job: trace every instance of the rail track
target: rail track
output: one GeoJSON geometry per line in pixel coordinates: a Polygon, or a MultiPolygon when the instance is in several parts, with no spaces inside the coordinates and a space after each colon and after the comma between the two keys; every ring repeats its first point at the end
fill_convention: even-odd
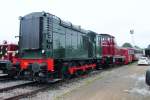
{"type": "Polygon", "coordinates": [[[3,92],[5,92],[13,89],[20,88],[27,86],[33,85],[37,83],[35,82],[27,82],[29,83],[25,83],[12,86],[3,88],[0,89],[0,93],[3,92]]]}
{"type": "Polygon", "coordinates": [[[3,78],[8,78],[8,75],[2,75],[1,77],[0,75],[0,79],[3,78]]]}
{"type": "Polygon", "coordinates": [[[47,90],[50,86],[46,86],[42,87],[38,89],[28,92],[14,96],[8,98],[2,99],[5,100],[18,100],[22,98],[28,97],[34,95],[35,95],[40,92],[47,90]]]}
{"type": "Polygon", "coordinates": [[[51,88],[53,88],[59,85],[56,83],[60,83],[59,86],[61,84],[60,81],[56,81],[56,82],[48,84],[41,84],[36,82],[32,82],[18,85],[13,86],[0,89],[0,93],[7,93],[5,92],[10,91],[21,88],[28,87],[32,86],[33,88],[35,86],[37,88],[33,90],[28,92],[23,93],[9,97],[1,97],[0,95],[0,99],[5,100],[20,100],[18,99],[29,97],[35,95],[40,92],[45,91],[51,88]],[[41,87],[38,87],[39,86],[41,87]]]}
{"type": "MultiPolygon", "coordinates": [[[[24,87],[31,86],[35,86],[39,83],[35,82],[27,82],[29,83],[24,83],[16,85],[3,88],[0,89],[0,93],[6,93],[6,95],[8,91],[13,91],[14,90],[15,92],[15,89],[26,88],[24,87]]],[[[7,98],[2,96],[2,98],[0,95],[0,100],[19,100],[17,99],[22,98],[31,94],[33,94],[39,91],[42,91],[42,89],[36,89],[38,90],[34,90],[30,92],[21,94],[14,96],[12,96],[7,98]]]]}
{"type": "Polygon", "coordinates": [[[0,76],[0,82],[5,82],[15,80],[17,79],[12,78],[7,75],[2,75],[4,76],[0,76]]]}

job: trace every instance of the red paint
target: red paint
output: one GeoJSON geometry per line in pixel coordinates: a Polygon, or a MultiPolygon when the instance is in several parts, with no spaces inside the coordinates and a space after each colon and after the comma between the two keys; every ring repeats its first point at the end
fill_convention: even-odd
{"type": "Polygon", "coordinates": [[[23,70],[27,69],[29,64],[38,63],[39,64],[46,63],[47,65],[47,70],[50,71],[54,71],[54,60],[50,58],[46,59],[24,59],[16,58],[18,59],[13,59],[13,64],[16,64],[16,62],[19,62],[20,64],[21,69],[23,70]]]}
{"type": "MultiPolygon", "coordinates": [[[[102,38],[101,37],[102,52],[102,64],[105,64],[106,60],[105,58],[109,58],[110,57],[114,59],[114,58],[125,59],[125,64],[127,64],[135,60],[136,60],[134,52],[134,49],[130,48],[124,48],[118,47],[116,43],[115,42],[115,37],[111,36],[113,35],[105,34],[101,34],[102,38]]],[[[116,64],[120,64],[122,62],[120,62],[115,59],[114,63],[116,64]]]]}
{"type": "Polygon", "coordinates": [[[134,59],[134,49],[130,48],[121,48],[121,55],[125,57],[125,64],[127,64],[133,61],[134,59]]]}
{"type": "Polygon", "coordinates": [[[74,74],[76,71],[80,70],[85,71],[90,68],[94,69],[96,66],[96,64],[91,64],[87,65],[77,66],[73,66],[69,68],[69,72],[70,74],[74,74]]]}
{"type": "Polygon", "coordinates": [[[115,47],[116,45],[114,41],[115,38],[113,36],[106,34],[103,36],[102,34],[101,44],[102,42],[102,56],[111,56],[115,55],[115,47]]]}

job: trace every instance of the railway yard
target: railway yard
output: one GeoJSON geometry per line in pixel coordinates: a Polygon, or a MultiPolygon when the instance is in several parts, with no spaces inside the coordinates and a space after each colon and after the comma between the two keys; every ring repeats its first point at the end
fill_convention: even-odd
{"type": "Polygon", "coordinates": [[[16,0],[12,1],[6,0],[0,3],[2,17],[1,19],[0,50],[0,100],[150,100],[150,46],[148,33],[150,33],[149,28],[150,24],[148,23],[149,17],[145,17],[148,13],[147,7],[149,3],[128,0],[124,2],[118,0],[110,2],[109,0],[99,0],[91,1],[87,0],[83,1],[73,0],[49,0],[41,1],[33,0],[29,1],[25,0],[20,1],[16,0]]]}
{"type": "Polygon", "coordinates": [[[6,77],[0,77],[1,78],[0,83],[0,99],[3,100],[19,100],[17,99],[26,100],[77,100],[149,100],[150,96],[149,88],[145,83],[145,71],[150,67],[148,66],[137,66],[137,62],[131,64],[107,69],[105,70],[94,71],[87,75],[81,76],[83,77],[73,78],[70,80],[61,81],[52,83],[43,84],[35,82],[28,81],[22,80],[10,79],[6,77]]]}
{"type": "Polygon", "coordinates": [[[18,44],[8,43],[5,39],[0,46],[0,69],[2,72],[0,76],[0,99],[5,100],[15,100],[22,99],[29,100],[27,99],[36,100],[53,100],[58,99],[69,100],[73,99],[74,100],[97,100],[101,99],[103,100],[108,98],[108,100],[114,98],[114,100],[118,99],[119,100],[127,96],[121,96],[121,90],[127,93],[131,93],[128,87],[132,86],[136,80],[130,78],[130,76],[140,77],[141,73],[144,73],[144,69],[149,67],[135,66],[138,64],[133,62],[138,61],[139,55],[143,55],[142,50],[131,47],[123,47],[117,46],[117,43],[115,41],[115,36],[110,34],[95,32],[91,30],[86,30],[69,22],[65,21],[58,17],[50,13],[46,12],[33,12],[20,17],[20,31],[18,44]],[[8,76],[2,75],[7,74],[8,76]],[[107,95],[109,95],[109,99],[107,95]]]}

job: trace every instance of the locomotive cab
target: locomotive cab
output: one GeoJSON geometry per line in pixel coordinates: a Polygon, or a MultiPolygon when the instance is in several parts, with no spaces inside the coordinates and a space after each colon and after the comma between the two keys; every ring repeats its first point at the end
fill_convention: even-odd
{"type": "Polygon", "coordinates": [[[116,45],[115,44],[114,37],[108,34],[101,34],[101,38],[102,52],[102,63],[103,67],[107,67],[111,65],[113,65],[114,61],[114,58],[113,58],[115,54],[115,47],[116,45]]]}

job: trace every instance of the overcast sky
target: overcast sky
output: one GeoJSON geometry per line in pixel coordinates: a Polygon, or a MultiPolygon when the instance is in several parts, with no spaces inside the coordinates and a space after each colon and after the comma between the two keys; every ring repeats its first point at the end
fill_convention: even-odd
{"type": "Polygon", "coordinates": [[[0,43],[4,40],[8,40],[10,42],[17,42],[17,39],[13,38],[19,34],[19,19],[18,21],[19,16],[23,16],[31,12],[35,12],[44,11],[51,13],[63,19],[71,22],[76,25],[81,25],[81,27],[85,29],[92,30],[99,33],[107,33],[115,36],[117,41],[118,45],[122,45],[125,42],[130,42],[132,43],[131,39],[131,35],[129,33],[130,29],[134,29],[134,38],[135,44],[141,47],[147,47],[148,44],[150,44],[150,1],[148,0],[5,0],[1,0],[0,3],[0,14],[1,12],[0,21],[0,43]]]}

